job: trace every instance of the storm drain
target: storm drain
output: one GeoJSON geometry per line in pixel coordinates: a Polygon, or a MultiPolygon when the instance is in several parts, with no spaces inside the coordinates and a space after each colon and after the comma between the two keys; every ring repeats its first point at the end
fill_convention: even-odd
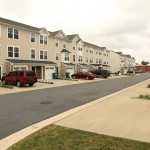
{"type": "Polygon", "coordinates": [[[44,102],[40,102],[40,104],[51,104],[53,102],[49,101],[42,101],[44,102]]]}

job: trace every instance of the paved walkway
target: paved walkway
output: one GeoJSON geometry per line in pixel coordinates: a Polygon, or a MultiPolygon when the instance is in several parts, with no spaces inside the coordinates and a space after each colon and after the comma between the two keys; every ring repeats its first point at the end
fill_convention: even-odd
{"type": "Polygon", "coordinates": [[[122,137],[146,142],[150,142],[150,101],[143,100],[135,98],[140,94],[150,94],[150,89],[146,88],[149,83],[150,85],[150,80],[147,80],[120,93],[107,99],[104,100],[106,101],[100,101],[96,104],[91,106],[76,113],[57,122],[54,124],[67,127],[83,130],[89,131],[101,134],[109,135],[118,137],[122,137]]]}
{"type": "MultiPolygon", "coordinates": [[[[0,141],[0,149],[3,150],[7,149],[8,147],[22,139],[27,136],[50,124],[54,124],[77,129],[89,131],[101,134],[111,135],[114,136],[127,138],[141,141],[150,142],[150,118],[149,120],[150,112],[150,101],[142,100],[135,98],[140,94],[149,94],[150,89],[146,88],[150,81],[150,80],[146,80],[146,81],[107,96],[96,100],[63,113],[28,127],[1,140],[0,141]]],[[[71,83],[72,82],[74,83],[79,81],[65,81],[63,83],[67,82],[71,83]]],[[[45,85],[44,83],[44,88],[48,88],[46,86],[54,86],[52,85],[45,85]]],[[[61,82],[60,86],[66,85],[61,82]]],[[[81,82],[85,82],[83,79],[81,82]]],[[[91,80],[87,82],[92,82],[91,80]]],[[[2,95],[3,93],[0,91],[2,95]]],[[[36,88],[31,87],[34,89],[36,88]]]]}

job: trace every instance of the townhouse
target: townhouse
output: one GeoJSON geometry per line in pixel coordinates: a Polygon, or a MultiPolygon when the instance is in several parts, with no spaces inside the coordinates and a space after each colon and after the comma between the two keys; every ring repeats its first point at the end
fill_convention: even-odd
{"type": "Polygon", "coordinates": [[[49,31],[45,28],[39,28],[27,25],[21,23],[6,19],[0,17],[0,76],[9,72],[13,70],[24,70],[26,69],[33,70],[36,72],[38,79],[52,79],[56,75],[60,77],[70,77],[74,73],[82,71],[90,71],[94,69],[110,69],[112,61],[110,59],[111,54],[109,50],[105,47],[101,47],[97,45],[92,44],[82,40],[78,34],[66,35],[62,30],[54,31],[55,32],[49,31]]]}
{"type": "Polygon", "coordinates": [[[127,74],[128,71],[133,71],[134,73],[136,64],[135,62],[135,58],[130,55],[123,54],[122,52],[115,52],[111,50],[110,51],[110,62],[111,66],[110,67],[110,71],[113,73],[120,72],[122,74],[127,74]]]}

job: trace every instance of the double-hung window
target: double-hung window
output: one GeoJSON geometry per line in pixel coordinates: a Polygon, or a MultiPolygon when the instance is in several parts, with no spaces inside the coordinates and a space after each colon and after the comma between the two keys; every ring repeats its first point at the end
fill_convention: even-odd
{"type": "Polygon", "coordinates": [[[47,60],[47,51],[45,50],[40,50],[40,59],[45,60],[47,60]]]}
{"type": "Polygon", "coordinates": [[[31,33],[31,42],[35,42],[35,33],[31,33]]]}
{"type": "Polygon", "coordinates": [[[56,54],[56,60],[60,59],[59,58],[59,54],[57,52],[56,54]]]}
{"type": "Polygon", "coordinates": [[[65,53],[65,61],[69,61],[69,53],[65,53]]]}
{"type": "Polygon", "coordinates": [[[19,39],[19,30],[11,27],[8,27],[8,38],[17,39],[19,39]]]}
{"type": "Polygon", "coordinates": [[[78,58],[78,62],[82,62],[82,56],[79,55],[78,58]]]}
{"type": "Polygon", "coordinates": [[[73,55],[73,62],[75,62],[75,55],[73,55]]]}
{"type": "Polygon", "coordinates": [[[35,49],[31,49],[31,59],[35,59],[35,49]]]}
{"type": "Polygon", "coordinates": [[[15,58],[19,58],[19,48],[17,47],[8,46],[8,57],[15,58]]]}
{"type": "Polygon", "coordinates": [[[47,45],[47,36],[40,35],[40,44],[44,44],[47,45]]]}

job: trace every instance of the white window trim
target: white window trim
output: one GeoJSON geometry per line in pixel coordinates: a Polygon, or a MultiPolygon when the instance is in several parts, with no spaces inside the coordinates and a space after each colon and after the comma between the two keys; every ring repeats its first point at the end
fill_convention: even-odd
{"type": "MultiPolygon", "coordinates": [[[[20,53],[20,48],[21,47],[17,46],[8,45],[7,48],[7,58],[12,58],[13,59],[20,58],[21,54],[20,53]],[[19,57],[16,57],[12,56],[14,57],[9,57],[8,54],[8,47],[13,47],[13,51],[15,46],[16,47],[19,49],[19,57]]],[[[13,52],[13,54],[14,54],[14,53],[13,52]]]]}
{"type": "Polygon", "coordinates": [[[39,37],[39,43],[43,45],[48,45],[48,36],[46,35],[40,34],[39,37]],[[40,43],[40,36],[43,36],[43,43],[40,43]],[[47,37],[47,44],[44,44],[44,37],[47,37]]]}
{"type": "Polygon", "coordinates": [[[40,50],[39,55],[39,60],[48,60],[48,51],[46,50],[40,50]],[[47,51],[47,59],[40,59],[40,52],[42,51],[44,51],[42,52],[47,51]]]}
{"type": "Polygon", "coordinates": [[[17,28],[15,28],[10,26],[8,27],[7,28],[7,39],[19,40],[20,38],[20,30],[17,28]],[[13,30],[13,38],[9,38],[8,35],[8,28],[12,28],[13,30]],[[14,39],[14,29],[18,30],[19,35],[18,33],[18,39],[14,39]]]}
{"type": "Polygon", "coordinates": [[[35,43],[36,41],[36,33],[32,32],[30,34],[30,41],[31,43],[35,43]],[[31,42],[31,38],[32,38],[31,34],[35,34],[35,36],[34,39],[35,37],[35,42],[31,42]]]}
{"type": "Polygon", "coordinates": [[[55,56],[55,60],[58,61],[59,60],[59,52],[55,52],[55,56]],[[57,55],[58,53],[58,60],[56,60],[56,55],[57,57],[56,53],[57,55]]]}
{"type": "Polygon", "coordinates": [[[30,50],[30,58],[33,60],[37,59],[36,58],[36,49],[32,48],[30,50]],[[31,55],[31,50],[35,50],[35,58],[32,58],[31,55]]]}

